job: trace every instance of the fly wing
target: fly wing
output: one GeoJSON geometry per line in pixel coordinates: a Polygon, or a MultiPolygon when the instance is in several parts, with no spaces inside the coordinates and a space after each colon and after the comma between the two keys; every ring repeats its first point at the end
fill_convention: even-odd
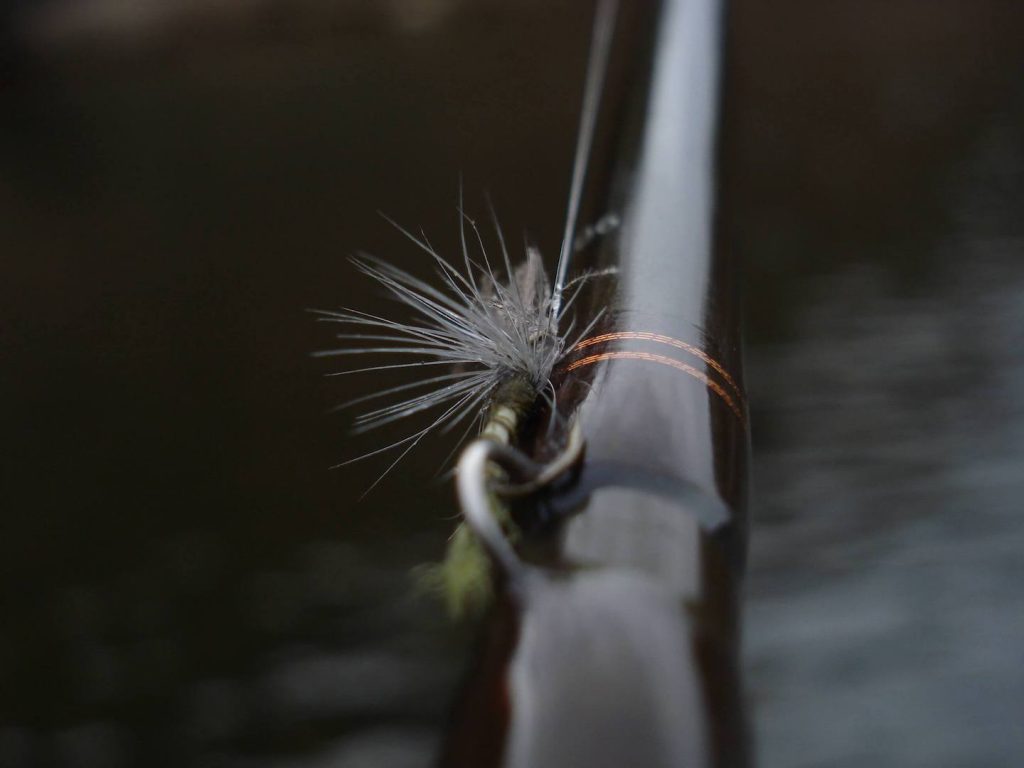
{"type": "Polygon", "coordinates": [[[551,286],[539,251],[535,247],[527,246],[526,261],[517,267],[515,277],[524,308],[533,315],[542,316],[551,295],[551,286]]]}

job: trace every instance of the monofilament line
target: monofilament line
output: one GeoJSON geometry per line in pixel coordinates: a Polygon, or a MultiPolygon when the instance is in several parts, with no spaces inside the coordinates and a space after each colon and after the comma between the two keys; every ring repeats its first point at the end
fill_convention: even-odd
{"type": "Polygon", "coordinates": [[[352,360],[364,355],[383,356],[382,363],[351,367],[332,375],[353,375],[400,371],[418,375],[417,379],[354,398],[345,407],[380,400],[378,407],[370,407],[355,418],[352,433],[363,433],[414,417],[429,422],[404,437],[336,465],[341,466],[392,451],[400,453],[369,488],[373,488],[429,433],[450,431],[462,424],[467,431],[495,405],[513,403],[523,414],[540,402],[548,406],[548,432],[553,432],[559,417],[552,376],[567,352],[600,321],[600,311],[580,330],[567,315],[586,280],[608,272],[592,272],[567,280],[573,240],[611,46],[618,0],[598,0],[588,63],[566,223],[555,286],[549,282],[539,250],[527,245],[523,260],[515,266],[497,217],[488,201],[499,256],[491,263],[478,224],[464,211],[461,179],[458,199],[459,255],[453,263],[436,250],[422,231],[419,236],[388,219],[391,224],[430,258],[435,280],[428,281],[381,259],[363,254],[352,259],[356,268],[379,286],[408,316],[403,320],[350,308],[318,312],[320,319],[347,327],[337,338],[345,343],[341,348],[319,352],[316,356],[336,356],[352,360]],[[425,417],[428,411],[440,412],[440,416],[425,417]]]}
{"type": "Polygon", "coordinates": [[[570,191],[563,235],[555,276],[551,305],[552,317],[558,317],[560,311],[569,269],[586,171],[592,146],[610,54],[618,4],[617,0],[598,0],[595,16],[574,159],[570,191]]]}

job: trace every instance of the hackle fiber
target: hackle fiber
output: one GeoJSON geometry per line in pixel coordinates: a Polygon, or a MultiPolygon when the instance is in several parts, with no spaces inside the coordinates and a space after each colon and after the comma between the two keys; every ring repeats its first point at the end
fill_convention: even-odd
{"type": "Polygon", "coordinates": [[[320,356],[383,355],[392,358],[390,363],[340,371],[336,376],[407,368],[419,375],[416,380],[359,397],[338,407],[343,408],[380,399],[395,398],[392,402],[357,415],[353,431],[362,433],[429,410],[441,410],[426,426],[402,439],[349,460],[343,465],[405,445],[386,473],[433,429],[448,431],[468,420],[467,430],[484,413],[504,385],[517,381],[529,387],[536,397],[554,406],[551,375],[572,343],[566,343],[573,324],[560,333],[560,326],[583,280],[572,281],[576,288],[555,314],[552,291],[538,251],[527,246],[523,262],[514,268],[499,224],[494,223],[503,263],[497,273],[488,258],[476,223],[460,213],[462,270],[440,255],[426,239],[394,225],[432,259],[437,279],[436,286],[376,257],[361,255],[352,259],[357,269],[384,288],[388,296],[412,314],[411,319],[399,320],[347,308],[336,311],[318,311],[321,320],[340,323],[356,330],[337,335],[347,346],[316,354],[320,356]],[[474,232],[472,252],[466,237],[466,224],[474,232]],[[423,374],[440,368],[445,371],[436,375],[423,374]]]}

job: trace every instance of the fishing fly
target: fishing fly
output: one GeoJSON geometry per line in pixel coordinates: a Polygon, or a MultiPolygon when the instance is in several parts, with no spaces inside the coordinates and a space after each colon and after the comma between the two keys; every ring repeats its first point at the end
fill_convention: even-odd
{"type": "Polygon", "coordinates": [[[520,411],[535,403],[546,402],[554,421],[557,411],[552,376],[567,352],[595,326],[600,314],[578,329],[570,311],[581,287],[594,273],[568,279],[582,192],[610,50],[616,0],[600,0],[595,16],[564,231],[554,281],[549,281],[539,250],[529,245],[516,266],[492,206],[491,218],[500,257],[490,259],[478,224],[464,212],[460,187],[458,214],[461,253],[456,261],[444,257],[426,238],[390,222],[430,259],[438,283],[430,283],[382,259],[364,255],[353,258],[356,269],[383,288],[389,297],[413,315],[404,321],[351,308],[318,312],[320,319],[346,327],[336,338],[345,343],[341,348],[319,352],[318,356],[358,357],[371,354],[391,356],[389,362],[339,371],[336,376],[404,369],[418,374],[414,380],[352,399],[339,408],[384,402],[357,415],[353,430],[359,434],[430,411],[426,425],[401,439],[336,465],[342,466],[397,449],[398,455],[367,490],[372,489],[432,431],[450,431],[465,424],[465,435],[501,402],[514,403],[520,411]]]}
{"type": "Polygon", "coordinates": [[[467,421],[467,432],[493,404],[500,400],[545,401],[554,415],[556,408],[552,374],[567,351],[591,329],[596,319],[577,333],[567,315],[585,278],[569,282],[569,297],[556,310],[554,294],[537,249],[527,246],[524,261],[514,268],[496,216],[494,222],[503,261],[497,268],[487,255],[477,224],[461,212],[462,270],[444,257],[425,239],[399,229],[431,258],[440,284],[435,286],[385,261],[365,255],[352,259],[357,269],[384,288],[391,298],[412,312],[413,319],[401,321],[352,309],[319,312],[320,318],[355,329],[336,335],[348,346],[315,354],[322,356],[388,355],[397,358],[394,362],[345,370],[342,374],[367,373],[385,370],[446,368],[445,372],[425,377],[356,398],[342,405],[346,407],[400,395],[395,401],[365,411],[355,418],[354,431],[361,433],[431,410],[441,410],[426,426],[397,441],[347,461],[343,465],[398,448],[403,449],[377,482],[433,430],[450,430],[467,421]],[[477,246],[472,253],[466,237],[467,225],[477,246]]]}

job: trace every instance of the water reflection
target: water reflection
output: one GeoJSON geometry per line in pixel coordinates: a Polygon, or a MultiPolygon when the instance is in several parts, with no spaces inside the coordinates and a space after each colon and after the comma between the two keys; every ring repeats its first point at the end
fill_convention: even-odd
{"type": "Polygon", "coordinates": [[[762,764],[783,766],[850,765],[1016,765],[1024,753],[1024,735],[1017,721],[1024,695],[1024,604],[1019,591],[1024,528],[1019,506],[1024,489],[1024,358],[1019,347],[1024,318],[1024,232],[1018,212],[1024,200],[1024,155],[1005,124],[995,126],[977,142],[948,193],[952,231],[935,245],[926,286],[901,287],[882,263],[861,263],[809,283],[795,341],[752,349],[750,378],[766,440],[755,454],[755,517],[746,630],[746,648],[762,764]]]}

